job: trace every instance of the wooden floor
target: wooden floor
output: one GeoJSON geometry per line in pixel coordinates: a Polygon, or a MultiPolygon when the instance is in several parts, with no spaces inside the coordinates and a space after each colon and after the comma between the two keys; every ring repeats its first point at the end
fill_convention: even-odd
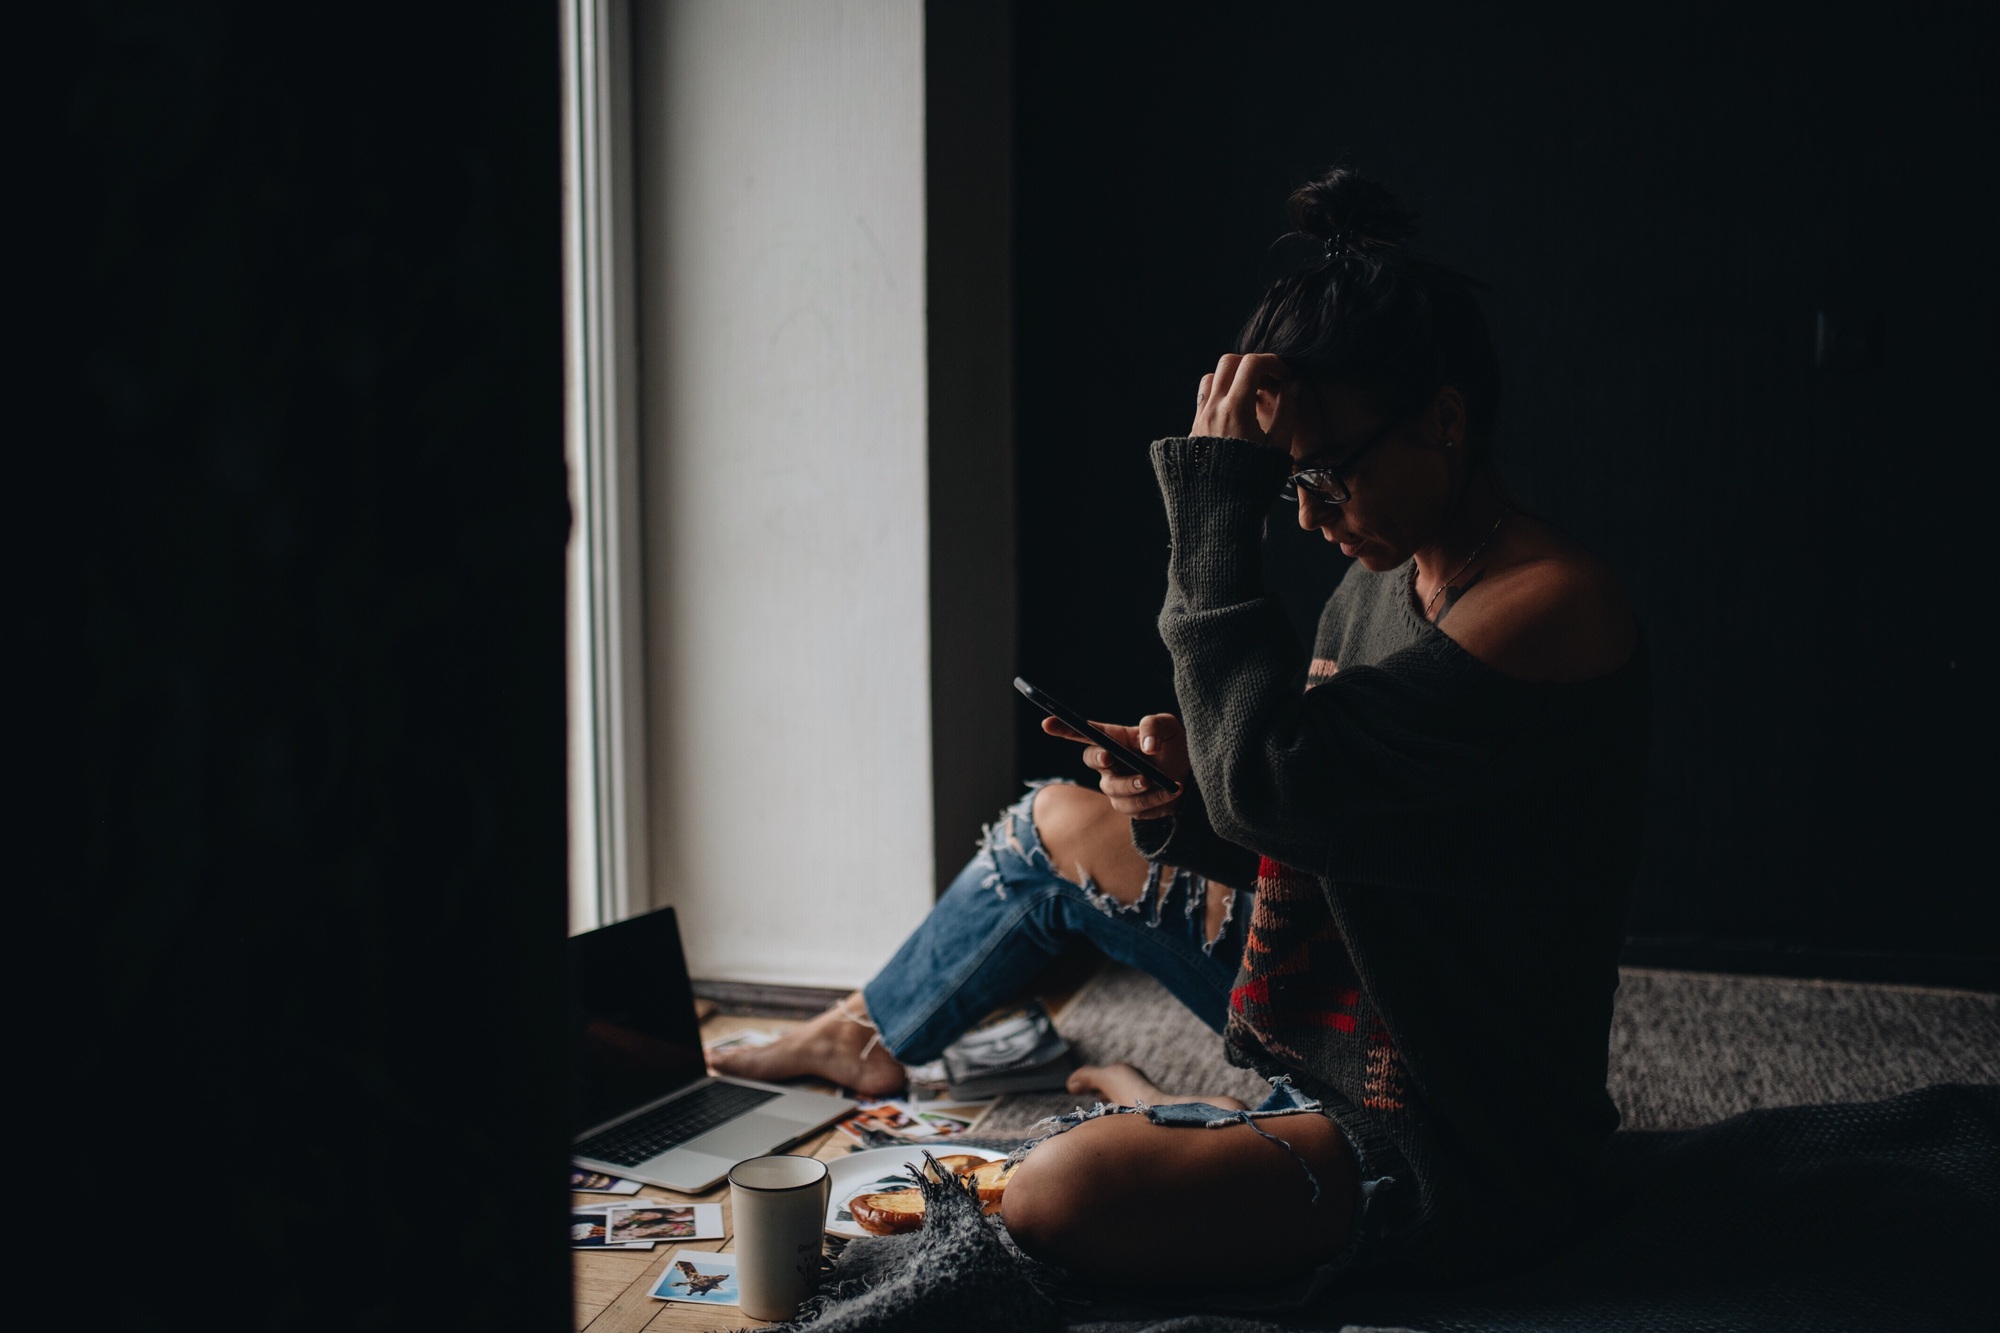
{"type": "MultiPolygon", "coordinates": [[[[723,1239],[677,1245],[662,1243],[651,1251],[573,1251],[573,1295],[576,1329],[594,1333],[674,1333],[748,1327],[758,1323],[733,1306],[705,1306],[656,1300],[647,1293],[680,1251],[733,1251],[734,1235],[727,1181],[701,1195],[688,1195],[648,1185],[632,1198],[721,1204],[726,1235],[723,1239]]],[[[1049,1011],[1058,1017],[1098,965],[1093,955],[1065,957],[1033,989],[1049,1011]]],[[[703,1041],[711,1041],[743,1029],[783,1030],[797,1023],[779,1018],[712,1015],[703,1020],[703,1041]]],[[[788,1150],[830,1160],[846,1155],[855,1141],[831,1128],[788,1150]]],[[[615,1195],[577,1194],[572,1199],[580,1207],[614,1200],[615,1195]]],[[[801,1081],[799,1087],[822,1091],[838,1091],[827,1085],[801,1081]]]]}

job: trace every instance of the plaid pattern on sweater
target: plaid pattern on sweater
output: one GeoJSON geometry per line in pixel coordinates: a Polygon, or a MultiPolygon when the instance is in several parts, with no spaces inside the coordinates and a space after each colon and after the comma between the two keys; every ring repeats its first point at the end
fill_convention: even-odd
{"type": "Polygon", "coordinates": [[[1242,1059],[1261,1068],[1299,1069],[1312,1062],[1337,1065],[1336,1084],[1359,1090],[1359,1104],[1377,1112],[1400,1112],[1406,1109],[1408,1072],[1383,1017],[1365,993],[1317,879],[1267,857],[1260,859],[1255,900],[1238,977],[1231,995],[1225,1038],[1242,1059]]]}

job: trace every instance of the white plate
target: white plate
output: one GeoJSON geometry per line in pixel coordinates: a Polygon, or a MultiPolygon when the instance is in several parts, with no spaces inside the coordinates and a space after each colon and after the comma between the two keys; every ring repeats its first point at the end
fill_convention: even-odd
{"type": "Polygon", "coordinates": [[[902,1173],[905,1166],[920,1164],[926,1151],[935,1157],[959,1154],[975,1156],[988,1161],[1006,1157],[1005,1152],[982,1148],[954,1146],[947,1141],[929,1145],[895,1146],[858,1151],[828,1162],[831,1183],[830,1204],[826,1219],[826,1230],[829,1235],[852,1238],[871,1235],[852,1221],[836,1221],[850,1197],[882,1186],[878,1183],[897,1177],[897,1183],[910,1183],[902,1173]]]}

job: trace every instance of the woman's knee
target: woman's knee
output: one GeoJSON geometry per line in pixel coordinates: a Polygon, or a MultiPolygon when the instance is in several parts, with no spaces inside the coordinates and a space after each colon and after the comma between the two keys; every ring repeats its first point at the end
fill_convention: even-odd
{"type": "Polygon", "coordinates": [[[1110,811],[1109,800],[1098,791],[1068,783],[1052,783],[1041,787],[1035,792],[1031,812],[1036,834],[1048,856],[1060,866],[1075,859],[1090,842],[1110,811]]]}
{"type": "Polygon", "coordinates": [[[1066,1133],[1039,1145],[1017,1169],[1006,1187],[1006,1195],[999,1212],[1014,1242],[1037,1259],[1065,1267],[1078,1213],[1089,1203],[1072,1172],[1064,1169],[1066,1133]]]}
{"type": "Polygon", "coordinates": [[[1010,1235],[1026,1253],[1063,1267],[1077,1267],[1079,1240],[1089,1235],[1105,1193],[1087,1134],[1077,1136],[1102,1121],[1091,1121],[1047,1140],[1036,1147],[1010,1176],[1001,1212],[1010,1235]]]}
{"type": "Polygon", "coordinates": [[[1010,1179],[1002,1211],[1009,1232],[1025,1253],[1061,1267],[1120,1280],[1142,1280],[1170,1286],[1204,1286],[1213,1280],[1211,1273],[1189,1268],[1183,1244],[1191,1216],[1226,1214],[1238,1219],[1230,1228],[1203,1239],[1204,1253],[1239,1280],[1292,1276],[1337,1253],[1351,1238],[1357,1185],[1351,1150],[1337,1128],[1320,1116],[1300,1115],[1261,1120],[1262,1133],[1247,1124],[1199,1130],[1152,1125],[1144,1115],[1118,1114],[1090,1120],[1037,1146],[1010,1179]]]}
{"type": "Polygon", "coordinates": [[[1051,784],[1038,789],[1031,809],[1036,835],[1056,872],[1090,883],[1121,902],[1133,902],[1143,889],[1147,864],[1130,843],[1129,821],[1112,810],[1108,799],[1098,790],[1070,784],[1051,784]]]}

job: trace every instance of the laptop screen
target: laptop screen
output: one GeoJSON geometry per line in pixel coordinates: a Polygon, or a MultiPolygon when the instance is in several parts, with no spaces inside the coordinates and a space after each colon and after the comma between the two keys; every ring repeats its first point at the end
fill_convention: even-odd
{"type": "Polygon", "coordinates": [[[571,1100],[573,1132],[580,1133],[665,1095],[706,1075],[692,990],[672,909],[666,908],[576,936],[569,941],[572,1071],[571,1100]]]}

